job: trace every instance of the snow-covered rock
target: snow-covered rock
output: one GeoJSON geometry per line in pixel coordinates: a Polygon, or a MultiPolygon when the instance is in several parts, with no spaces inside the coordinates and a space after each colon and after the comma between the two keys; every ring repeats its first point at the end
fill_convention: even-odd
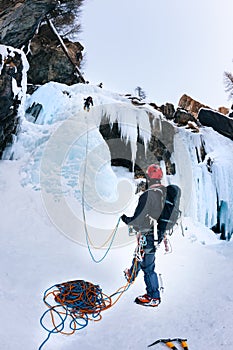
{"type": "Polygon", "coordinates": [[[26,57],[23,51],[9,46],[0,45],[0,83],[1,81],[0,93],[0,157],[6,158],[10,157],[10,153],[7,152],[6,147],[11,145],[14,141],[18,132],[21,120],[24,114],[24,103],[26,95],[26,90],[27,78],[26,73],[28,69],[28,65],[26,57]]]}

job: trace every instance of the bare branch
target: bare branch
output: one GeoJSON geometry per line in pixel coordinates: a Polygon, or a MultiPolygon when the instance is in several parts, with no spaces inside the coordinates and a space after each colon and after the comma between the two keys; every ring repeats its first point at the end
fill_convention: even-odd
{"type": "Polygon", "coordinates": [[[78,35],[81,31],[81,27],[79,21],[78,23],[78,19],[80,15],[82,6],[84,2],[84,0],[60,0],[59,3],[54,10],[50,12],[49,18],[52,19],[54,24],[59,31],[60,35],[64,38],[64,37],[68,38],[72,40],[77,38],[77,33],[78,35]]]}
{"type": "Polygon", "coordinates": [[[229,72],[224,72],[224,80],[225,90],[229,95],[229,99],[233,98],[233,74],[229,72]]]}

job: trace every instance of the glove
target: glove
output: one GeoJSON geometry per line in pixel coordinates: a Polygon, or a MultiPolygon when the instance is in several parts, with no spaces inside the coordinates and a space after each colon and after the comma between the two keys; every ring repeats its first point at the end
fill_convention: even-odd
{"type": "Polygon", "coordinates": [[[121,219],[126,225],[127,223],[127,217],[124,213],[121,217],[121,219]]]}

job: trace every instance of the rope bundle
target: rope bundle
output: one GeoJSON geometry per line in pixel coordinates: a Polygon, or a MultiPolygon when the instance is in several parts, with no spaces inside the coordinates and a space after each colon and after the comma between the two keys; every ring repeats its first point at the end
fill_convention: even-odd
{"type": "Polygon", "coordinates": [[[39,350],[43,349],[42,348],[49,338],[51,334],[59,333],[67,335],[72,335],[75,331],[80,330],[87,326],[89,320],[98,321],[102,319],[101,312],[108,309],[116,303],[133,282],[131,281],[121,287],[114,293],[112,295],[108,296],[102,292],[102,290],[99,286],[83,280],[74,280],[55,285],[46,290],[44,294],[43,301],[48,308],[41,317],[40,322],[41,326],[48,332],[48,336],[40,346],[39,350]],[[50,327],[45,325],[50,321],[50,327]],[[117,298],[113,301],[113,297],[117,298]],[[69,319],[69,327],[67,325],[69,319]],[[50,316],[48,321],[48,316],[50,316]]]}
{"type": "Polygon", "coordinates": [[[78,281],[73,281],[64,283],[57,285],[59,292],[55,296],[55,301],[60,304],[67,307],[70,311],[71,314],[77,314],[82,317],[85,314],[90,314],[95,318],[99,316],[101,311],[107,308],[111,303],[110,297],[103,295],[102,291],[98,285],[93,285],[92,283],[81,280],[76,280],[78,281]]]}
{"type": "Polygon", "coordinates": [[[54,285],[45,291],[43,300],[48,308],[41,317],[40,323],[45,330],[49,333],[46,339],[38,349],[41,350],[46,341],[48,340],[51,334],[58,333],[69,335],[73,334],[76,330],[80,330],[87,326],[89,320],[99,321],[102,318],[101,311],[105,310],[111,306],[112,304],[111,298],[104,294],[99,286],[82,280],[76,280],[54,285]],[[46,317],[49,313],[51,325],[50,328],[45,325],[46,321],[46,317]],[[69,328],[67,331],[64,325],[69,318],[69,328]],[[52,305],[52,301],[47,301],[52,298],[57,304],[52,305]]]}

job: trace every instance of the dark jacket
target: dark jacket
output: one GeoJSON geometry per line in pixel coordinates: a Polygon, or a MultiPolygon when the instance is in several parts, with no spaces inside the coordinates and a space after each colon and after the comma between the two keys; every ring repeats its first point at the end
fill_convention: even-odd
{"type": "Polygon", "coordinates": [[[85,101],[84,105],[86,106],[90,106],[90,103],[93,107],[93,100],[91,96],[89,96],[83,100],[85,101]]]}
{"type": "Polygon", "coordinates": [[[122,216],[122,220],[128,225],[132,225],[134,229],[138,232],[142,232],[149,231],[153,228],[153,224],[151,221],[150,217],[156,220],[158,219],[160,215],[163,208],[164,194],[165,189],[162,185],[158,187],[152,188],[151,187],[140,196],[138,204],[132,217],[128,217],[125,215],[122,216]]]}

